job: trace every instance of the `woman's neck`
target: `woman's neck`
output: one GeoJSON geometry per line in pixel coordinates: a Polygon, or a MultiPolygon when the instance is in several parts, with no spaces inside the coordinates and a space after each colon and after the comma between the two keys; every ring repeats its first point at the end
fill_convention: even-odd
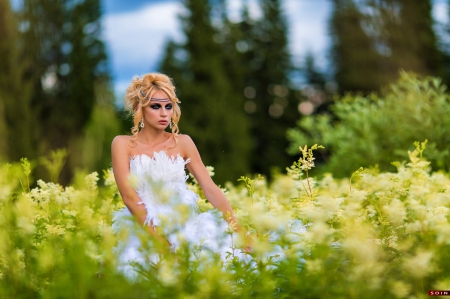
{"type": "Polygon", "coordinates": [[[138,136],[137,141],[151,147],[157,146],[157,145],[162,143],[168,139],[166,132],[163,130],[153,130],[149,128],[143,128],[138,134],[138,136]]]}

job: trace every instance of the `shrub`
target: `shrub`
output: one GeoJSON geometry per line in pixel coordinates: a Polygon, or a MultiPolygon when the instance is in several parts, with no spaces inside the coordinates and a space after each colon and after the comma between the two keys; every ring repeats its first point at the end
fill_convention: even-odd
{"type": "Polygon", "coordinates": [[[450,98],[439,78],[430,78],[421,79],[412,74],[402,72],[399,80],[379,95],[374,94],[367,96],[349,94],[336,101],[332,108],[333,115],[322,115],[303,117],[298,123],[297,127],[288,131],[288,138],[290,142],[289,153],[296,154],[300,145],[317,143],[322,144],[328,149],[322,152],[325,162],[322,168],[322,172],[331,172],[336,177],[346,177],[361,166],[365,167],[378,165],[381,170],[393,171],[392,161],[407,159],[404,149],[408,148],[416,140],[429,140],[427,156],[434,170],[442,169],[448,171],[450,167],[449,147],[450,142],[450,98]]]}
{"type": "MultiPolygon", "coordinates": [[[[111,172],[105,172],[105,187],[97,187],[97,173],[88,175],[83,184],[76,188],[38,181],[38,186],[30,190],[25,183],[20,184],[18,178],[23,182],[27,181],[17,165],[0,165],[0,298],[286,298],[425,298],[429,289],[450,289],[450,212],[449,177],[443,173],[429,173],[429,163],[422,158],[425,143],[416,143],[416,149],[409,153],[410,162],[406,164],[397,163],[397,173],[378,172],[361,168],[348,179],[337,180],[328,174],[318,181],[308,174],[314,165],[313,151],[321,146],[302,147],[302,157],[289,168],[289,175],[277,175],[270,185],[262,177],[242,178],[244,185],[227,184],[227,195],[241,224],[250,231],[254,239],[252,260],[240,261],[231,256],[225,262],[197,254],[197,250],[183,247],[175,253],[163,255],[160,261],[142,270],[142,275],[131,280],[118,270],[113,248],[122,235],[111,234],[111,213],[122,206],[111,172]],[[307,225],[307,232],[295,233],[296,228],[290,227],[274,241],[273,233],[286,223],[296,225],[300,220],[307,225]]],[[[150,255],[155,252],[151,244],[142,251],[150,255]]],[[[203,199],[199,199],[202,210],[211,208],[203,199]]],[[[23,169],[28,173],[26,160],[22,160],[23,169]]],[[[194,181],[192,190],[198,189],[194,181]]]]}

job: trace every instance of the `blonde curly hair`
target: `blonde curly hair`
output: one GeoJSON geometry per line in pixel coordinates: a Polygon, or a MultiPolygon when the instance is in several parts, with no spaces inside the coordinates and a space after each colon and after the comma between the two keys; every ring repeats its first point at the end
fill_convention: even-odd
{"type": "Polygon", "coordinates": [[[133,77],[131,84],[127,87],[124,99],[125,107],[133,117],[134,125],[131,130],[132,135],[131,142],[135,147],[138,131],[139,133],[139,123],[143,116],[143,108],[148,106],[153,95],[157,91],[163,91],[171,101],[173,105],[173,113],[171,118],[172,124],[172,134],[176,140],[175,136],[179,133],[178,123],[181,115],[181,111],[179,105],[180,102],[175,93],[175,87],[171,78],[166,75],[159,73],[148,73],[141,77],[137,76],[133,77]]]}

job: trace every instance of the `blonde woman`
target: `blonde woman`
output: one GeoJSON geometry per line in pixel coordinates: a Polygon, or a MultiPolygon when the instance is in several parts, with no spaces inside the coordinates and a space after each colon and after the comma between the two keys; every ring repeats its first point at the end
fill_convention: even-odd
{"type": "MultiPolygon", "coordinates": [[[[132,215],[152,237],[166,243],[172,250],[176,250],[180,242],[180,237],[189,242],[219,253],[224,257],[230,249],[230,244],[223,243],[223,236],[228,226],[225,221],[236,223],[232,208],[222,192],[214,183],[203,163],[194,143],[190,137],[179,133],[178,123],[181,115],[179,104],[172,81],[168,76],[158,73],[151,73],[133,79],[126,91],[125,106],[133,115],[134,123],[131,136],[124,135],[115,137],[112,143],[112,165],[116,182],[126,208],[115,214],[115,229],[127,223],[124,219],[132,215]],[[212,212],[199,213],[196,201],[198,196],[187,188],[185,166],[197,180],[208,200],[221,214],[212,212]],[[130,184],[130,175],[138,179],[137,187],[130,184]],[[179,215],[179,210],[184,211],[184,215],[179,215]],[[170,126],[171,132],[165,131],[170,126]]],[[[124,260],[131,259],[140,259],[137,250],[138,242],[126,244],[124,260]]]]}

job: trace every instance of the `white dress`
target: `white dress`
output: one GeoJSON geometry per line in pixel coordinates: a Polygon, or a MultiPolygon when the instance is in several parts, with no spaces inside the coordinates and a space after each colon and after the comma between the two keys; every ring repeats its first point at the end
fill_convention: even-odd
{"type": "MultiPolygon", "coordinates": [[[[171,244],[171,249],[176,251],[182,242],[186,242],[194,248],[220,254],[221,258],[225,260],[229,253],[243,257],[245,255],[241,249],[232,248],[232,237],[226,234],[228,223],[222,217],[220,212],[216,210],[200,213],[196,202],[198,198],[196,194],[187,188],[186,181],[188,177],[185,172],[185,166],[190,160],[184,160],[180,155],[174,156],[167,155],[164,151],[154,153],[153,157],[142,154],[130,158],[130,165],[131,181],[136,183],[135,189],[142,202],[138,203],[145,205],[147,213],[145,225],[157,226],[159,230],[163,232],[171,244]]],[[[141,239],[136,235],[136,227],[131,214],[126,207],[114,213],[113,218],[113,230],[117,233],[123,229],[128,229],[128,240],[121,241],[116,249],[119,254],[119,267],[126,273],[132,276],[130,262],[143,264],[150,259],[155,264],[159,258],[156,254],[150,257],[143,255],[140,249],[142,245],[141,239]]]]}
{"type": "MultiPolygon", "coordinates": [[[[219,254],[222,260],[226,261],[228,257],[233,256],[238,258],[242,261],[249,261],[253,258],[241,249],[233,247],[235,235],[227,235],[228,224],[222,217],[221,213],[215,209],[204,213],[200,213],[196,202],[198,198],[197,194],[187,188],[186,181],[188,177],[185,172],[185,166],[190,160],[184,160],[180,155],[174,156],[169,156],[164,151],[154,152],[153,158],[143,154],[130,158],[130,172],[133,177],[130,179],[136,183],[135,189],[147,211],[145,225],[152,224],[164,233],[171,245],[171,250],[176,251],[184,241],[197,252],[219,254]]],[[[122,230],[128,230],[127,239],[120,242],[116,248],[118,255],[119,270],[123,272],[130,277],[136,277],[136,272],[131,264],[135,263],[148,268],[148,262],[156,263],[160,260],[158,254],[149,254],[141,249],[143,244],[138,236],[137,231],[142,234],[143,230],[137,226],[129,210],[126,207],[114,213],[113,218],[113,229],[117,234],[122,230]]],[[[307,230],[300,220],[296,220],[281,224],[279,229],[271,232],[270,241],[275,244],[281,235],[291,235],[293,239],[307,230]]],[[[282,247],[276,245],[271,252],[266,253],[267,258],[276,256],[280,258],[284,256],[282,247]]],[[[143,234],[146,240],[147,235],[143,234]]],[[[148,235],[148,240],[152,239],[148,235]]]]}

